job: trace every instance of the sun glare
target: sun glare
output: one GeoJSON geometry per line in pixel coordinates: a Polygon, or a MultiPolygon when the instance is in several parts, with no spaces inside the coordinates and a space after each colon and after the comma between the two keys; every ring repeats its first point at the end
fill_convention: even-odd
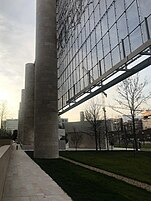
{"type": "Polygon", "coordinates": [[[6,101],[7,99],[7,93],[3,91],[1,91],[0,94],[0,101],[6,101]]]}

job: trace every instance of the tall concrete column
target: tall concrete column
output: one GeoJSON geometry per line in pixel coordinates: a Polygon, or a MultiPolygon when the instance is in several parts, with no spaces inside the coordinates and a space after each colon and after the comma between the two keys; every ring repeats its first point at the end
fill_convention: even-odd
{"type": "Polygon", "coordinates": [[[26,90],[22,89],[21,94],[21,101],[19,111],[18,122],[19,120],[18,125],[18,139],[21,144],[23,143],[24,131],[24,112],[25,98],[25,91],[26,90]]]}
{"type": "Polygon", "coordinates": [[[35,73],[35,125],[34,123],[35,129],[35,139],[34,156],[37,158],[58,158],[58,124],[57,91],[57,62],[56,39],[56,0],[37,0],[37,16],[36,39],[36,50],[35,73]]]}
{"type": "Polygon", "coordinates": [[[20,122],[21,118],[21,101],[19,105],[18,118],[18,136],[17,137],[19,142],[21,142],[21,120],[20,122]]]}
{"type": "Polygon", "coordinates": [[[24,114],[24,130],[25,132],[23,140],[23,144],[25,149],[32,149],[34,146],[34,94],[35,76],[35,67],[33,63],[27,63],[25,67],[25,97],[24,114]]]}

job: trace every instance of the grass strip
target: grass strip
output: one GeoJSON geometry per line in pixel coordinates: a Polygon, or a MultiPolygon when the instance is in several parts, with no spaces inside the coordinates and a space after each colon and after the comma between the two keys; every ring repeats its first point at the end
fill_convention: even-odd
{"type": "MultiPolygon", "coordinates": [[[[53,178],[64,191],[71,197],[73,201],[113,201],[111,200],[118,201],[136,201],[134,200],[140,201],[144,200],[147,201],[151,201],[151,193],[148,192],[144,190],[134,187],[125,183],[109,177],[86,169],[72,164],[68,162],[61,159],[34,159],[37,164],[49,175],[53,178]]],[[[28,153],[32,158],[32,153],[28,153]]]]}
{"type": "Polygon", "coordinates": [[[86,164],[95,167],[108,171],[127,177],[149,184],[151,184],[151,173],[150,169],[151,165],[151,152],[142,152],[126,151],[104,151],[100,152],[90,151],[66,151],[64,152],[60,152],[60,155],[67,158],[86,164]]]}

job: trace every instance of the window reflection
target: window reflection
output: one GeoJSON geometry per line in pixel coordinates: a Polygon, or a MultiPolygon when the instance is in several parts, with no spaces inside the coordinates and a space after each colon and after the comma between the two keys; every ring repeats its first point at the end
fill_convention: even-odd
{"type": "Polygon", "coordinates": [[[92,66],[94,66],[98,63],[97,58],[97,51],[96,46],[92,51],[92,55],[91,53],[92,59],[92,66]]]}
{"type": "Polygon", "coordinates": [[[103,46],[102,41],[101,39],[97,45],[97,54],[98,60],[101,60],[103,57],[103,46]]]}
{"type": "Polygon", "coordinates": [[[112,4],[113,0],[108,0],[106,1],[107,5],[107,8],[112,4]]]}
{"type": "Polygon", "coordinates": [[[95,80],[99,77],[99,73],[98,66],[99,65],[94,66],[93,70],[92,68],[93,74],[93,79],[95,80]]]}
{"type": "Polygon", "coordinates": [[[100,15],[99,4],[98,4],[94,11],[95,22],[95,26],[99,21],[100,19],[100,15]]]}
{"type": "Polygon", "coordinates": [[[140,28],[139,26],[136,30],[131,33],[130,38],[131,51],[133,51],[137,48],[142,44],[142,38],[140,30],[140,28]]]}
{"type": "Polygon", "coordinates": [[[125,9],[124,6],[124,1],[122,0],[123,1],[119,0],[116,0],[115,3],[116,16],[116,20],[117,19],[123,14],[125,9]]]}
{"type": "Polygon", "coordinates": [[[137,9],[136,2],[134,2],[128,9],[126,13],[127,13],[128,23],[128,25],[129,33],[134,30],[135,27],[138,26],[139,22],[139,18],[137,9]]]}
{"type": "Polygon", "coordinates": [[[107,21],[107,15],[104,15],[101,21],[102,31],[102,35],[103,35],[107,32],[108,28],[107,21]]]}
{"type": "Polygon", "coordinates": [[[119,40],[120,41],[125,38],[128,34],[128,32],[127,27],[125,14],[123,14],[120,18],[117,23],[118,32],[119,40]]]}
{"type": "Polygon", "coordinates": [[[109,53],[105,58],[105,69],[106,73],[112,66],[111,61],[111,55],[109,53]]]}
{"type": "Polygon", "coordinates": [[[90,30],[87,34],[89,35],[90,33],[90,31],[91,33],[94,28],[94,15],[91,15],[90,19],[88,23],[90,24],[90,30]]]}
{"type": "Polygon", "coordinates": [[[120,63],[121,56],[120,58],[120,53],[118,45],[117,47],[112,50],[112,58],[113,66],[117,64],[119,61],[120,63]]]}
{"type": "Polygon", "coordinates": [[[89,0],[79,1],[73,0],[71,1],[57,0],[57,54],[58,62],[57,60],[58,74],[58,89],[59,87],[58,96],[59,100],[58,103],[59,109],[66,105],[66,101],[74,96],[91,83],[110,69],[124,58],[124,54],[122,44],[122,40],[124,46],[125,56],[127,56],[149,39],[148,38],[144,19],[146,16],[149,29],[149,33],[151,36],[151,11],[150,0],[89,0]]]}
{"type": "Polygon", "coordinates": [[[95,0],[93,1],[94,9],[96,6],[99,2],[99,0],[95,0]]]}
{"type": "Polygon", "coordinates": [[[109,28],[115,23],[115,10],[114,3],[110,8],[108,12],[109,28]]]}
{"type": "Polygon", "coordinates": [[[117,30],[116,25],[114,25],[110,30],[109,32],[110,36],[111,49],[113,49],[118,43],[117,30]]]}
{"type": "Polygon", "coordinates": [[[141,20],[144,20],[144,17],[148,17],[151,13],[151,9],[150,2],[151,4],[150,0],[146,0],[144,1],[140,0],[138,1],[139,5],[140,13],[141,20]]]}
{"type": "Polygon", "coordinates": [[[100,16],[101,18],[104,14],[106,10],[106,4],[105,0],[101,0],[100,3],[100,12],[101,10],[100,15],[102,16],[100,16]]]}
{"type": "Polygon", "coordinates": [[[105,55],[110,52],[109,38],[108,32],[103,38],[103,43],[104,55],[105,55]]]}
{"type": "Polygon", "coordinates": [[[95,32],[96,30],[96,43],[98,43],[98,42],[101,38],[101,31],[100,22],[96,27],[95,32]]]}

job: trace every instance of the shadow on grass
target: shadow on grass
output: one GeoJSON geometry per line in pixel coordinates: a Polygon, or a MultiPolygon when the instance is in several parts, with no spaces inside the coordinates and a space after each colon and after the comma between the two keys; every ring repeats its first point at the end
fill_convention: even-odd
{"type": "Polygon", "coordinates": [[[33,153],[31,152],[27,152],[28,155],[51,177],[55,180],[58,184],[73,200],[74,201],[136,201],[134,200],[140,201],[144,200],[147,201],[151,201],[151,193],[148,192],[132,186],[120,181],[118,181],[105,175],[99,174],[81,167],[74,165],[61,159],[33,159],[33,153]]]}
{"type": "Polygon", "coordinates": [[[99,152],[91,151],[77,151],[79,152],[71,151],[63,151],[65,152],[60,152],[60,155],[71,159],[82,163],[108,171],[127,177],[146,183],[150,184],[151,186],[151,173],[150,169],[151,165],[151,152],[144,152],[124,151],[103,151],[99,152]]]}

